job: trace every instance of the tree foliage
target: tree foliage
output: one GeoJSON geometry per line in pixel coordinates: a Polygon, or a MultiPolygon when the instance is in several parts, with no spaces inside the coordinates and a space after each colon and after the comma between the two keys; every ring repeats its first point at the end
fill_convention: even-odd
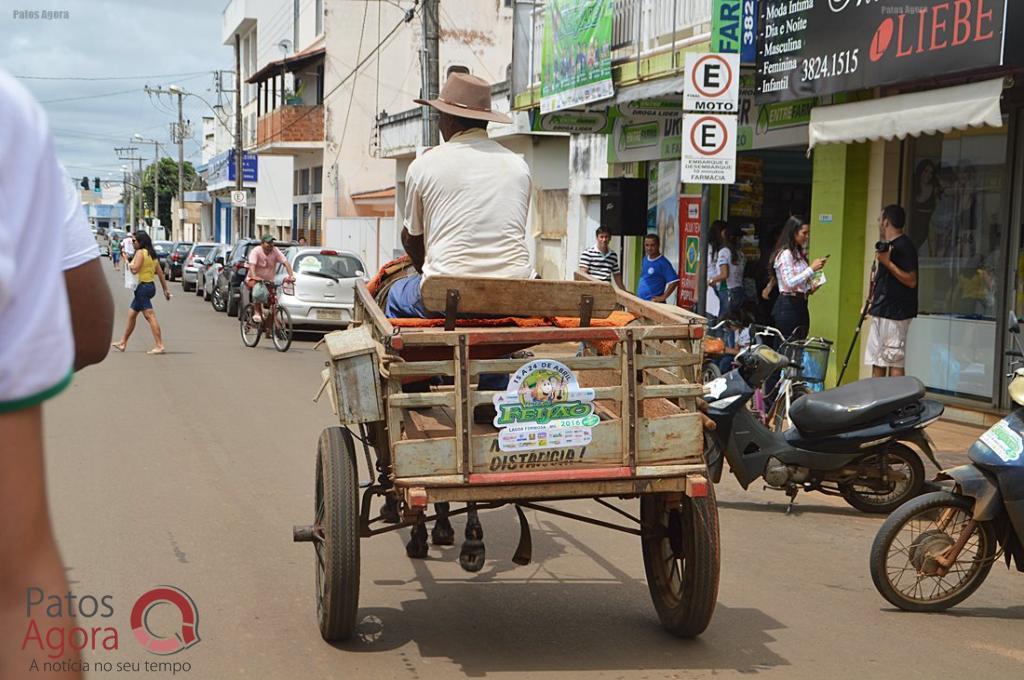
{"type": "MultiPolygon", "coordinates": [[[[162,224],[168,227],[172,224],[171,217],[171,199],[177,195],[178,187],[178,163],[170,158],[162,157],[159,161],[159,218],[162,224]]],[[[152,210],[154,203],[154,189],[155,167],[153,163],[144,169],[142,186],[144,194],[144,199],[147,209],[152,210]]],[[[189,191],[201,188],[202,181],[197,174],[191,162],[185,160],[183,173],[184,181],[184,190],[189,191]]]]}

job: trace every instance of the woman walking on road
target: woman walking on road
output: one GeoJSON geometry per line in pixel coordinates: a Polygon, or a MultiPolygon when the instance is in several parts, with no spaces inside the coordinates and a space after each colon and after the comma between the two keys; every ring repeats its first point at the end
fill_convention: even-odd
{"type": "Polygon", "coordinates": [[[803,339],[807,337],[809,326],[808,297],[818,286],[814,278],[825,266],[827,257],[808,262],[806,250],[809,239],[809,224],[799,216],[789,218],[784,226],[772,257],[779,294],[772,311],[773,325],[787,338],[803,339]]]}
{"type": "Polygon", "coordinates": [[[136,232],[133,238],[135,254],[128,267],[132,274],[138,275],[138,281],[130,307],[125,331],[120,341],[111,344],[116,350],[124,352],[128,341],[135,327],[138,314],[141,313],[149,324],[154,338],[155,347],[146,354],[163,354],[165,350],[159,325],[151,302],[156,292],[154,278],[158,277],[166,299],[170,301],[171,297],[162,269],[158,264],[157,255],[149,235],[143,232],[136,232]]]}

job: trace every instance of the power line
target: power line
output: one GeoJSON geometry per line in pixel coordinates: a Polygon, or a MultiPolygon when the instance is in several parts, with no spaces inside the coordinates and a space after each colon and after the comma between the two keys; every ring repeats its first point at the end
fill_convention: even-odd
{"type": "MultiPolygon", "coordinates": [[[[121,95],[131,93],[138,93],[138,88],[131,89],[92,95],[87,95],[75,97],[62,98],[47,100],[41,100],[39,104],[49,104],[87,100],[121,95]]],[[[181,83],[190,80],[194,80],[201,76],[191,76],[193,77],[181,79],[181,83]]],[[[203,76],[209,72],[202,72],[203,76]]]]}
{"type": "Polygon", "coordinates": [[[24,75],[15,75],[14,77],[19,79],[34,80],[65,80],[88,81],[129,80],[136,80],[152,78],[166,78],[188,76],[207,73],[207,71],[192,72],[130,76],[106,76],[100,77],[78,76],[46,76],[24,75]]]}

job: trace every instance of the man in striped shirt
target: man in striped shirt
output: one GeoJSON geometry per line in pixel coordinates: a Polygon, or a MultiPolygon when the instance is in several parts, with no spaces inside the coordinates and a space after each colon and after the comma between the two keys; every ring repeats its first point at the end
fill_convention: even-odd
{"type": "Polygon", "coordinates": [[[580,258],[580,271],[602,281],[609,281],[614,280],[616,286],[623,288],[621,273],[617,254],[609,249],[611,237],[610,231],[604,227],[599,227],[596,231],[596,245],[584,250],[580,258]]]}

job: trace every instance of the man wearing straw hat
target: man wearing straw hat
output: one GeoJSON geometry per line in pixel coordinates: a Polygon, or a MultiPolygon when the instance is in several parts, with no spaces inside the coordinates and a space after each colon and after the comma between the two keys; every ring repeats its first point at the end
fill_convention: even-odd
{"type": "Polygon", "coordinates": [[[531,183],[528,167],[522,157],[488,138],[487,122],[512,123],[510,117],[491,109],[490,86],[482,79],[464,73],[451,73],[437,100],[414,100],[439,111],[439,128],[445,142],[416,159],[409,167],[406,178],[406,200],[402,242],[418,273],[396,283],[389,293],[385,314],[392,318],[427,318],[441,315],[424,310],[420,289],[422,277],[445,275],[500,277],[514,279],[529,279],[533,273],[526,239],[531,183]]]}

